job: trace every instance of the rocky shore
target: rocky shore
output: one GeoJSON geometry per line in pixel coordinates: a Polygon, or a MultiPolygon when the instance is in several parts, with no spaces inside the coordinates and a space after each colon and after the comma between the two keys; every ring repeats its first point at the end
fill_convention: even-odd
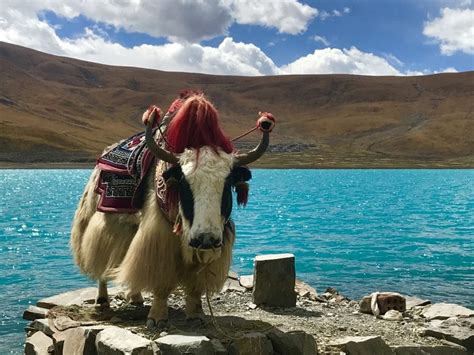
{"type": "Polygon", "coordinates": [[[151,332],[144,326],[152,296],[146,293],[144,306],[132,306],[125,300],[124,291],[120,288],[111,289],[111,308],[101,310],[94,307],[96,288],[87,288],[64,293],[41,300],[24,312],[24,318],[33,321],[26,328],[27,336],[25,348],[25,354],[235,354],[378,354],[414,355],[430,354],[443,355],[472,354],[474,350],[474,311],[455,304],[437,303],[406,296],[406,311],[394,316],[376,316],[364,313],[364,302],[349,299],[331,288],[320,294],[304,282],[297,280],[295,290],[297,295],[296,306],[287,308],[258,306],[253,303],[252,289],[253,285],[252,275],[239,277],[231,272],[223,290],[209,299],[214,317],[210,315],[205,296],[203,301],[206,318],[204,322],[190,322],[185,320],[182,292],[178,290],[170,296],[170,318],[169,327],[163,331],[151,332]]]}

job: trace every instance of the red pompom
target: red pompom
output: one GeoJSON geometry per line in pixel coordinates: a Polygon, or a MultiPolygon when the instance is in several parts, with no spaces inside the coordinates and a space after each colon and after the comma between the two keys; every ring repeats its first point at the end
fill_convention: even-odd
{"type": "Polygon", "coordinates": [[[235,186],[235,190],[237,194],[237,202],[238,206],[246,206],[248,202],[249,186],[249,184],[241,181],[242,182],[238,182],[235,186]]]}

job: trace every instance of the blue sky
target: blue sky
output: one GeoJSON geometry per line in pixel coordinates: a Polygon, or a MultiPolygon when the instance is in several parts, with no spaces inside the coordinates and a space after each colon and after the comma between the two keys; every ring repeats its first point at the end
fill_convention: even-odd
{"type": "Polygon", "coordinates": [[[103,0],[64,0],[60,2],[52,0],[3,0],[0,12],[0,40],[55,54],[108,64],[143,67],[164,70],[240,75],[316,74],[343,73],[373,75],[419,75],[450,71],[463,71],[474,70],[474,5],[472,0],[288,0],[135,0],[125,1],[103,0]]]}

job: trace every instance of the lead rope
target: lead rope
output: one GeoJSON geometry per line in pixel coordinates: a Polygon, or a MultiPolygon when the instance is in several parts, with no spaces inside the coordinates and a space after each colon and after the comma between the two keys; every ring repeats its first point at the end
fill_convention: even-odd
{"type": "Polygon", "coordinates": [[[258,129],[257,125],[256,127],[254,127],[246,132],[236,137],[231,140],[233,142],[241,138],[242,138],[251,133],[257,129],[258,129]]]}

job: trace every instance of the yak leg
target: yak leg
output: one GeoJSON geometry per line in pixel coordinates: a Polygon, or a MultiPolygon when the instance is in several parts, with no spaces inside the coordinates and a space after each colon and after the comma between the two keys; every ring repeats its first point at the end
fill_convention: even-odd
{"type": "Polygon", "coordinates": [[[185,309],[186,319],[191,321],[195,321],[198,323],[203,323],[205,318],[203,310],[201,296],[203,292],[194,290],[191,292],[186,292],[186,296],[185,301],[186,302],[185,309]]]}
{"type": "Polygon", "coordinates": [[[156,290],[153,294],[153,300],[151,308],[148,315],[147,326],[150,330],[154,330],[161,329],[167,327],[168,323],[168,308],[167,301],[170,294],[172,290],[171,289],[167,290],[156,290]]]}
{"type": "Polygon", "coordinates": [[[141,292],[135,293],[129,292],[127,295],[127,299],[132,305],[141,306],[143,305],[144,301],[141,292]]]}
{"type": "Polygon", "coordinates": [[[95,303],[98,307],[104,308],[109,307],[109,300],[107,286],[107,281],[105,280],[100,280],[98,284],[98,292],[95,303]]]}

